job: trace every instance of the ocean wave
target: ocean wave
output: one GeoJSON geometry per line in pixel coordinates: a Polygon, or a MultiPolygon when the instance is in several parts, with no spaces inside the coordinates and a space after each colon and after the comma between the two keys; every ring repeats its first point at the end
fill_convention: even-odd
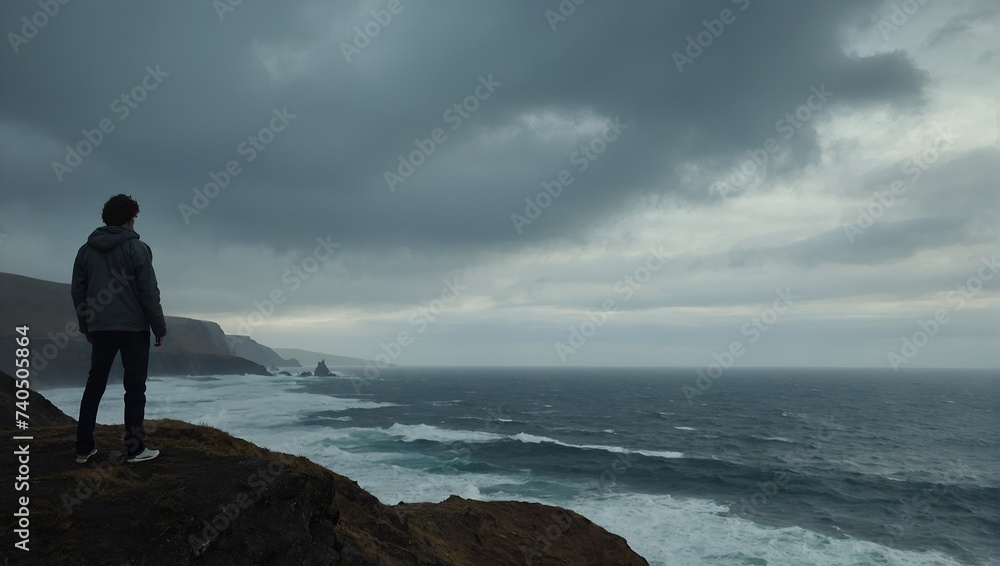
{"type": "Polygon", "coordinates": [[[792,443],[793,441],[787,438],[783,437],[776,437],[778,436],[770,437],[752,436],[750,437],[756,440],[767,441],[781,442],[788,443],[792,443]]]}
{"type": "Polygon", "coordinates": [[[797,526],[778,528],[759,524],[747,519],[727,515],[722,507],[715,502],[698,498],[674,498],[668,495],[629,493],[611,493],[597,497],[576,498],[566,501],[544,501],[572,509],[601,526],[626,538],[633,549],[648,560],[652,566],[672,565],[731,564],[812,564],[818,566],[836,566],[846,564],[880,564],[900,566],[961,566],[959,562],[937,551],[918,551],[898,549],[847,536],[827,536],[797,526]]]}
{"type": "Polygon", "coordinates": [[[502,473],[496,467],[484,462],[466,461],[456,458],[451,461],[438,463],[423,470],[426,473],[433,474],[456,475],[466,473],[484,474],[485,473],[502,473]]]}
{"type": "Polygon", "coordinates": [[[542,443],[550,443],[570,448],[593,450],[602,450],[614,453],[639,454],[651,457],[668,458],[670,459],[683,458],[684,454],[680,452],[666,451],[658,451],[638,449],[630,449],[618,446],[596,445],[581,445],[562,442],[548,437],[532,435],[527,433],[519,433],[510,438],[522,442],[539,444],[542,443]]]}
{"type": "Polygon", "coordinates": [[[483,431],[473,431],[441,428],[426,424],[406,425],[395,422],[391,427],[371,429],[400,439],[405,442],[424,441],[443,443],[484,443],[508,441],[514,441],[532,444],[550,443],[569,448],[588,450],[601,450],[614,453],[629,454],[637,454],[650,457],[674,459],[683,458],[684,454],[680,452],[634,449],[610,445],[576,444],[568,443],[548,437],[534,435],[527,433],[519,433],[512,435],[506,435],[483,431]]]}
{"type": "Polygon", "coordinates": [[[472,431],[441,428],[425,424],[407,425],[396,423],[386,429],[376,429],[386,434],[400,438],[406,442],[410,442],[422,440],[442,443],[465,442],[487,442],[501,440],[508,437],[499,434],[482,431],[472,431]]]}
{"type": "Polygon", "coordinates": [[[672,428],[674,428],[678,430],[689,431],[693,431],[697,430],[696,428],[684,426],[676,426],[672,428]]]}

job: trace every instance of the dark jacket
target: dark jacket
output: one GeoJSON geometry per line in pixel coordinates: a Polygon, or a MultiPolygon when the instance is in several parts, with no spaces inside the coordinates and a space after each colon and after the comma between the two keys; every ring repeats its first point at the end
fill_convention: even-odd
{"type": "Polygon", "coordinates": [[[71,292],[81,332],[113,330],[126,331],[146,331],[152,327],[153,336],[166,336],[166,327],[157,282],[152,264],[152,255],[150,247],[139,240],[139,235],[130,229],[118,226],[103,226],[95,230],[78,252],[73,268],[71,292]]]}

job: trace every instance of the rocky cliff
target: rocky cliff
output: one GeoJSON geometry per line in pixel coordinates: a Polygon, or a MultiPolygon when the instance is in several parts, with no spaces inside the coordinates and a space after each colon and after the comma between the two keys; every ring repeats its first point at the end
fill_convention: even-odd
{"type": "MultiPolygon", "coordinates": [[[[75,423],[32,390],[30,401],[32,439],[1,456],[5,477],[25,476],[26,490],[0,490],[0,505],[4,510],[0,543],[17,564],[256,565],[454,565],[531,564],[638,565],[647,564],[624,541],[570,510],[524,502],[480,502],[453,497],[444,502],[384,505],[354,482],[302,458],[266,450],[218,430],[173,420],[147,421],[148,444],[163,451],[158,459],[134,465],[122,463],[120,426],[97,425],[95,435],[99,451],[86,466],[74,463],[75,423]],[[17,470],[16,453],[27,452],[27,469],[17,470]],[[27,547],[28,552],[16,548],[15,542],[27,547]]],[[[14,382],[9,376],[0,375],[0,402],[5,409],[14,405],[14,382]]]]}
{"type": "MultiPolygon", "coordinates": [[[[90,364],[90,346],[79,332],[68,284],[40,280],[12,274],[0,273],[0,369],[9,373],[14,371],[15,327],[25,325],[29,327],[32,368],[38,382],[48,386],[85,384],[90,364]]],[[[217,323],[187,318],[166,316],[168,335],[162,347],[150,349],[149,375],[269,374],[263,365],[231,354],[224,332],[217,323]]],[[[120,381],[122,372],[119,359],[112,372],[112,381],[120,381]]]]}

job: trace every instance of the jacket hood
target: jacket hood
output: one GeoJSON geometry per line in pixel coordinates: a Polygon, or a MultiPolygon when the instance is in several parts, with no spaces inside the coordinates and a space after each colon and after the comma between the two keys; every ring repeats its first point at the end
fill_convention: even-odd
{"type": "Polygon", "coordinates": [[[139,239],[139,235],[132,230],[118,226],[103,226],[94,230],[88,239],[87,243],[91,246],[99,250],[104,251],[110,250],[131,239],[139,239]]]}

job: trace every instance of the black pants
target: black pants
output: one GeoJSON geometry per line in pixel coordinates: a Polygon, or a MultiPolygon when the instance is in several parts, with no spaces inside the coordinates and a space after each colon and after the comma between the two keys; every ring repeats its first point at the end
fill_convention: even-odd
{"type": "Polygon", "coordinates": [[[92,341],[92,351],[91,368],[81,403],[78,424],[76,450],[78,454],[88,454],[95,446],[93,435],[100,401],[105,391],[110,371],[117,355],[120,350],[124,369],[123,383],[125,391],[124,400],[125,444],[128,455],[132,456],[145,450],[144,408],[146,400],[145,395],[149,356],[150,336],[149,331],[134,332],[124,331],[95,331],[88,334],[92,341]]]}

